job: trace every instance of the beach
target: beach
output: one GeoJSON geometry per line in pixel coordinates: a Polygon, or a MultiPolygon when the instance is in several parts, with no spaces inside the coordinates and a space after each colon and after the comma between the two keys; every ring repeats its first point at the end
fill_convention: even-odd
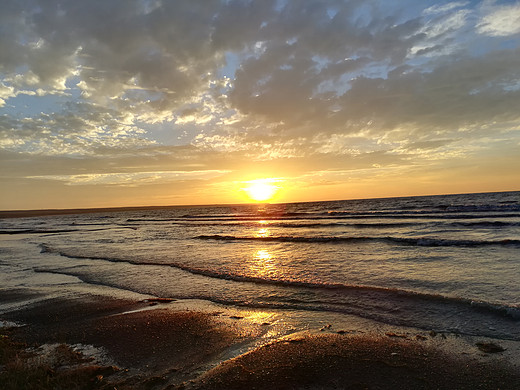
{"type": "Polygon", "coordinates": [[[520,347],[518,342],[490,340],[482,337],[462,337],[458,335],[376,324],[371,327],[325,315],[311,326],[300,318],[288,318],[285,314],[217,305],[199,301],[159,299],[151,297],[137,300],[87,294],[49,298],[29,305],[23,303],[35,296],[27,291],[2,291],[0,297],[2,303],[18,303],[18,308],[2,314],[2,337],[31,351],[31,357],[13,367],[4,361],[0,376],[9,388],[51,388],[60,383],[74,384],[75,388],[112,389],[304,389],[352,388],[357,389],[517,389],[520,385],[519,357],[520,347]],[[21,370],[34,370],[34,354],[40,356],[37,360],[42,367],[48,386],[39,378],[23,377],[29,382],[22,385],[9,382],[21,370]]]}
{"type": "Polygon", "coordinates": [[[4,388],[201,389],[520,389],[520,295],[518,258],[520,245],[520,192],[510,192],[304,203],[51,211],[5,215],[0,220],[0,282],[1,378],[4,388]]]}
{"type": "Polygon", "coordinates": [[[0,0],[0,390],[116,390],[305,389],[436,390],[467,389],[520,390],[520,7],[520,0],[428,1],[162,0],[79,1],[0,0]]]}

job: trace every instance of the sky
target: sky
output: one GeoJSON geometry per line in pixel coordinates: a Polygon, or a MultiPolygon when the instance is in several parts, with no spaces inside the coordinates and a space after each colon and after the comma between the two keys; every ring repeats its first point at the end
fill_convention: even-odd
{"type": "Polygon", "coordinates": [[[30,209],[240,203],[249,201],[247,188],[262,182],[276,189],[272,202],[312,201],[436,194],[520,190],[520,1],[257,0],[201,1],[184,0],[0,0],[0,209],[30,209]]]}

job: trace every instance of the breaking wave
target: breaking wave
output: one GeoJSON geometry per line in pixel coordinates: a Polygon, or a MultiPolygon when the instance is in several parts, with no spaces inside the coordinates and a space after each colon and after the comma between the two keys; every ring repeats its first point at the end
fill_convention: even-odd
{"type": "MultiPolygon", "coordinates": [[[[115,263],[125,263],[135,265],[167,267],[175,268],[189,273],[215,279],[226,280],[242,283],[252,283],[262,285],[271,285],[288,288],[299,288],[339,292],[340,296],[344,295],[360,297],[364,296],[369,299],[383,302],[388,301],[399,301],[408,300],[416,302],[429,302],[443,305],[464,307],[466,310],[487,313],[515,321],[520,321],[520,307],[473,300],[468,298],[452,297],[439,294],[424,293],[396,288],[391,288],[362,285],[353,285],[338,283],[316,282],[295,280],[275,279],[246,275],[242,275],[224,271],[205,269],[189,266],[178,263],[145,262],[122,258],[103,256],[94,256],[74,254],[59,250],[46,244],[40,244],[41,252],[58,254],[64,257],[75,259],[83,259],[100,260],[115,263]]],[[[321,302],[314,300],[315,304],[321,302]]],[[[334,304],[341,305],[339,301],[334,304]]]]}
{"type": "Polygon", "coordinates": [[[230,241],[249,241],[266,242],[311,243],[370,243],[372,242],[412,246],[433,247],[474,247],[499,245],[516,246],[520,246],[520,240],[507,239],[501,240],[453,240],[422,237],[415,238],[384,236],[386,237],[356,236],[351,237],[345,236],[320,236],[316,237],[296,236],[247,236],[217,235],[201,235],[194,237],[194,239],[205,240],[230,241]]]}

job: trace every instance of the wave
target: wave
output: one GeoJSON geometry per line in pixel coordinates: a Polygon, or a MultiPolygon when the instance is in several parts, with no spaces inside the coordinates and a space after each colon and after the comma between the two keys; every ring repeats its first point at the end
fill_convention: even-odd
{"type": "Polygon", "coordinates": [[[18,229],[0,230],[0,235],[4,234],[8,235],[25,234],[57,234],[66,233],[83,232],[87,232],[103,231],[117,229],[128,229],[137,230],[137,228],[132,226],[115,226],[113,227],[100,228],[86,229],[18,229]]]}
{"type": "Polygon", "coordinates": [[[236,218],[249,218],[262,219],[295,218],[311,218],[315,215],[319,215],[321,213],[309,212],[264,212],[260,211],[254,212],[246,211],[242,213],[226,214],[186,214],[181,216],[180,218],[185,219],[196,219],[201,218],[205,219],[236,218]]]}
{"type": "Polygon", "coordinates": [[[197,219],[210,220],[233,219],[314,219],[326,217],[375,218],[397,218],[401,217],[412,218],[416,217],[445,218],[465,218],[500,217],[520,217],[520,204],[516,202],[512,203],[493,205],[454,205],[450,204],[444,205],[434,205],[424,208],[413,206],[411,208],[401,205],[397,208],[371,210],[366,208],[362,209],[341,209],[337,210],[317,209],[306,211],[254,211],[247,209],[242,212],[205,214],[185,214],[175,218],[182,219],[197,219]]]}
{"type": "MultiPolygon", "coordinates": [[[[316,228],[339,227],[347,227],[359,229],[381,229],[407,227],[418,227],[433,224],[440,227],[445,226],[455,227],[488,228],[520,227],[520,222],[487,221],[463,222],[405,222],[368,222],[364,223],[360,222],[311,222],[285,222],[261,220],[229,221],[227,220],[220,222],[212,220],[207,222],[202,220],[192,221],[174,221],[170,219],[173,224],[192,226],[249,226],[256,227],[265,225],[265,227],[296,228],[316,228]]],[[[159,220],[145,220],[149,222],[159,220]]]]}
{"type": "MultiPolygon", "coordinates": [[[[468,222],[387,222],[370,222],[364,223],[332,222],[268,222],[266,226],[271,227],[304,228],[310,228],[315,227],[319,228],[324,227],[344,227],[361,228],[359,229],[367,228],[380,229],[406,227],[415,227],[432,224],[443,226],[470,227],[494,228],[513,227],[520,227],[520,222],[487,221],[472,221],[468,222]]],[[[258,227],[258,223],[253,225],[258,227]]],[[[236,223],[237,226],[242,224],[236,223]]]]}
{"type": "MultiPolygon", "coordinates": [[[[360,297],[359,293],[366,298],[381,302],[392,301],[402,302],[404,300],[435,303],[443,305],[454,305],[463,307],[467,310],[486,313],[516,321],[520,321],[520,307],[474,300],[466,298],[445,296],[440,294],[432,294],[401,289],[362,285],[351,285],[339,283],[315,282],[292,280],[271,279],[247,275],[243,275],[222,271],[198,268],[177,263],[164,263],[135,261],[130,259],[123,259],[114,257],[82,255],[69,253],[54,248],[46,244],[39,244],[43,253],[51,253],[58,254],[64,257],[75,259],[84,259],[99,260],[117,263],[125,263],[135,265],[166,267],[175,268],[196,275],[222,280],[227,280],[242,283],[250,283],[262,285],[270,285],[285,288],[310,289],[315,290],[330,291],[336,294],[340,292],[342,296],[353,296],[360,297]]],[[[327,301],[320,301],[313,297],[313,303],[343,306],[347,304],[340,301],[331,302],[327,301]]]]}
{"type": "MultiPolygon", "coordinates": [[[[234,219],[208,220],[201,219],[191,220],[180,220],[175,218],[159,219],[127,219],[127,223],[137,222],[146,223],[169,222],[173,225],[192,226],[201,226],[205,227],[214,226],[223,226],[227,227],[231,226],[252,227],[269,227],[297,229],[349,228],[356,229],[373,229],[378,230],[382,229],[403,228],[418,228],[427,227],[446,228],[444,227],[496,229],[520,227],[520,222],[489,220],[471,221],[455,221],[451,222],[443,221],[421,221],[411,222],[407,221],[397,222],[354,222],[332,221],[328,218],[316,218],[316,220],[273,220],[253,218],[243,218],[239,220],[234,219]]],[[[122,228],[137,229],[137,225],[126,226],[122,224],[122,228]]]]}
{"type": "Polygon", "coordinates": [[[77,222],[73,222],[68,225],[69,226],[111,226],[111,223],[109,222],[98,222],[100,223],[92,222],[85,223],[77,222]]]}
{"type": "Polygon", "coordinates": [[[452,240],[421,237],[417,238],[395,237],[388,236],[382,237],[367,237],[321,236],[310,237],[300,236],[243,236],[221,235],[200,235],[192,238],[202,240],[235,241],[281,242],[296,243],[356,243],[373,242],[395,244],[411,246],[434,247],[476,247],[497,245],[520,246],[520,240],[516,240],[508,239],[491,241],[477,240],[452,240]]]}
{"type": "Polygon", "coordinates": [[[412,212],[408,211],[379,212],[361,213],[355,213],[348,211],[336,211],[324,213],[322,218],[332,218],[336,219],[351,218],[368,218],[372,219],[376,218],[387,219],[418,219],[416,218],[425,219],[471,219],[494,218],[520,218],[520,213],[488,213],[486,212],[470,214],[466,213],[462,214],[458,212],[454,213],[423,211],[412,212]]]}
{"type": "MultiPolygon", "coordinates": [[[[170,299],[194,299],[210,301],[218,304],[265,310],[292,310],[312,312],[330,312],[354,315],[360,317],[397,326],[409,326],[428,331],[434,331],[440,333],[451,333],[459,335],[475,336],[514,341],[520,341],[517,325],[520,317],[520,308],[481,302],[465,302],[454,300],[450,302],[420,301],[409,300],[405,311],[412,315],[403,318],[399,314],[400,310],[394,307],[389,310],[383,310],[378,304],[366,306],[367,302],[375,303],[380,301],[381,297],[375,299],[369,295],[363,304],[356,305],[349,302],[306,301],[299,299],[293,299],[271,300],[267,297],[251,300],[243,300],[240,295],[214,295],[203,292],[188,292],[167,294],[170,299]],[[463,317],[463,322],[457,321],[463,317]]],[[[147,287],[100,279],[84,273],[69,270],[34,269],[34,272],[74,276],[85,283],[119,289],[160,297],[165,295],[147,287]]],[[[396,304],[404,302],[397,296],[396,304]]],[[[393,299],[390,297],[390,305],[393,299]]]]}
{"type": "MultiPolygon", "coordinates": [[[[267,227],[274,227],[297,228],[308,228],[337,227],[344,227],[361,228],[359,229],[367,228],[382,229],[389,228],[402,227],[417,226],[417,223],[413,222],[399,222],[377,223],[353,223],[331,222],[305,222],[303,223],[271,222],[267,224],[267,227]]],[[[259,226],[256,223],[255,226],[259,226]]]]}
{"type": "Polygon", "coordinates": [[[189,226],[246,226],[257,227],[261,226],[268,227],[293,228],[313,228],[336,227],[368,228],[380,229],[402,227],[418,226],[421,223],[411,222],[399,222],[377,223],[357,223],[335,222],[284,222],[260,220],[230,221],[226,220],[221,222],[213,221],[189,221],[183,222],[175,221],[171,223],[174,224],[189,226]]]}
{"type": "Polygon", "coordinates": [[[453,222],[449,224],[450,226],[471,227],[496,228],[511,227],[520,227],[520,222],[514,222],[492,221],[478,221],[476,222],[453,222]]]}
{"type": "Polygon", "coordinates": [[[520,211],[520,204],[516,201],[507,201],[505,202],[500,202],[497,204],[474,204],[476,205],[452,204],[438,205],[435,207],[445,212],[503,212],[520,211]]]}
{"type": "Polygon", "coordinates": [[[178,218],[130,218],[126,219],[126,222],[131,222],[129,223],[136,222],[170,222],[177,221],[180,219],[178,218]]]}
{"type": "Polygon", "coordinates": [[[44,234],[65,233],[81,231],[78,229],[18,229],[16,230],[0,230],[0,234],[7,234],[11,235],[20,234],[44,234]]]}
{"type": "Polygon", "coordinates": [[[383,213],[363,213],[345,212],[330,212],[318,214],[290,215],[248,215],[240,214],[216,216],[204,215],[198,215],[179,217],[166,218],[162,219],[158,218],[149,218],[127,219],[127,222],[180,222],[185,221],[208,222],[227,222],[250,221],[279,221],[324,220],[369,219],[416,219],[428,220],[435,219],[439,220],[448,219],[476,219],[491,218],[495,219],[514,218],[520,218],[520,213],[496,214],[455,214],[433,213],[383,213]]]}
{"type": "Polygon", "coordinates": [[[338,205],[339,209],[331,209],[330,205],[324,203],[317,205],[311,206],[306,210],[290,210],[291,205],[287,205],[287,209],[256,210],[248,207],[234,208],[226,212],[219,210],[209,209],[204,212],[199,210],[184,214],[170,212],[159,215],[148,215],[132,216],[125,221],[129,223],[155,223],[168,222],[173,223],[193,221],[210,223],[219,222],[276,221],[304,221],[309,222],[340,220],[409,219],[417,221],[426,220],[466,220],[487,218],[491,219],[520,218],[520,205],[515,203],[496,205],[453,205],[449,204],[433,205],[426,207],[418,207],[414,205],[409,208],[405,205],[401,204],[395,208],[387,208],[381,205],[372,205],[368,203],[361,208],[354,205],[352,209],[347,208],[347,204],[338,205]]]}

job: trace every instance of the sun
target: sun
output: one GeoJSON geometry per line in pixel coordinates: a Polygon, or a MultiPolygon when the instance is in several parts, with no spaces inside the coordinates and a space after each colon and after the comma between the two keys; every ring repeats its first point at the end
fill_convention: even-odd
{"type": "Polygon", "coordinates": [[[274,179],[258,179],[256,180],[248,181],[247,186],[243,189],[247,194],[249,198],[255,201],[259,202],[263,202],[272,199],[273,197],[278,191],[281,188],[275,184],[276,180],[274,179]]]}

